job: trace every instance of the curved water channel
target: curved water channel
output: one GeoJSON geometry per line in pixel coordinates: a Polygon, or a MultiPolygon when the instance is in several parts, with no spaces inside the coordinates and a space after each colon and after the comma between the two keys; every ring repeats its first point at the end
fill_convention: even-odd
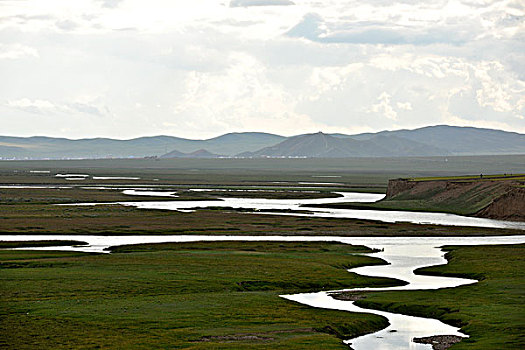
{"type": "MultiPolygon", "coordinates": [[[[0,240],[18,240],[22,241],[63,239],[84,241],[89,243],[85,246],[49,247],[30,248],[42,250],[66,250],[103,253],[110,246],[129,244],[173,242],[208,241],[333,241],[347,244],[362,245],[381,251],[368,255],[386,260],[387,265],[367,266],[349,270],[362,275],[394,278],[408,282],[404,286],[381,288],[351,288],[344,291],[424,290],[455,287],[477,282],[469,279],[415,275],[414,271],[422,267],[445,264],[444,253],[439,247],[448,245],[525,244],[525,235],[486,237],[342,237],[320,236],[197,236],[193,235],[161,236],[101,236],[79,235],[64,236],[28,235],[1,236],[0,240]]],[[[357,307],[353,301],[336,300],[329,295],[337,291],[323,291],[323,292],[282,295],[286,299],[315,307],[376,314],[386,317],[390,324],[387,328],[375,333],[344,341],[355,349],[431,349],[430,345],[416,344],[411,340],[415,337],[421,337],[437,335],[450,335],[467,336],[459,332],[458,328],[447,325],[438,320],[391,313],[357,307]]],[[[130,202],[122,202],[121,204],[147,209],[166,209],[184,211],[214,206],[263,210],[304,210],[303,204],[319,204],[341,202],[371,202],[381,199],[384,195],[356,193],[340,193],[342,197],[332,198],[292,200],[224,198],[220,200],[200,201],[130,202]]],[[[403,221],[452,225],[513,228],[525,230],[525,223],[517,223],[437,213],[334,209],[307,207],[308,213],[301,212],[289,213],[276,212],[273,214],[370,219],[390,222],[403,221]],[[355,212],[366,213],[361,215],[355,212]]],[[[150,195],[160,196],[162,192],[155,192],[150,195]]],[[[174,192],[168,192],[167,196],[174,196],[174,192]]]]}

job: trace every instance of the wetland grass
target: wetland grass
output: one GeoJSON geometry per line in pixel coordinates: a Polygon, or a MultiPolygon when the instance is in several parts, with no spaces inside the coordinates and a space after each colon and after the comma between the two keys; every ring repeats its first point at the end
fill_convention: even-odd
{"type": "Polygon", "coordinates": [[[350,267],[382,263],[377,259],[352,254],[359,252],[369,252],[369,248],[333,243],[261,242],[194,242],[113,247],[113,254],[86,254],[74,252],[0,251],[0,296],[2,300],[0,331],[0,345],[9,348],[25,349],[98,348],[181,348],[344,349],[341,339],[378,330],[386,326],[386,319],[373,315],[315,309],[282,299],[279,294],[348,287],[396,285],[396,280],[358,276],[345,270],[350,267]]]}

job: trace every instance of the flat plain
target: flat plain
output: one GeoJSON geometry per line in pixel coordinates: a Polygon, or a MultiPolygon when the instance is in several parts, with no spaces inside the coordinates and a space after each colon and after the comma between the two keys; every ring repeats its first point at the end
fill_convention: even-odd
{"type": "MultiPolygon", "coordinates": [[[[401,281],[364,277],[346,272],[351,267],[382,263],[378,260],[354,254],[370,251],[363,247],[326,243],[281,243],[214,242],[208,243],[163,244],[115,247],[110,255],[48,251],[0,250],[0,296],[1,300],[0,345],[7,348],[212,348],[346,348],[341,340],[385,328],[386,320],[378,316],[309,308],[280,298],[280,294],[366,286],[393,285],[401,281]]],[[[50,234],[55,236],[82,234],[109,235],[151,234],[371,236],[479,236],[523,234],[519,230],[390,223],[362,220],[280,216],[250,213],[224,208],[200,210],[190,213],[139,209],[112,204],[92,206],[70,206],[76,203],[105,203],[146,200],[203,200],[229,196],[290,199],[337,196],[338,191],[385,193],[388,179],[400,177],[457,176],[463,174],[524,172],[525,156],[473,157],[332,160],[296,159],[125,160],[0,162],[0,234],[50,234]],[[149,197],[124,195],[122,190],[136,188],[175,192],[180,197],[149,197]],[[89,174],[85,180],[69,180],[54,174],[89,174]],[[96,180],[94,176],[140,178],[96,180]]],[[[522,246],[450,247],[448,266],[428,269],[420,273],[475,277],[483,281],[475,285],[440,291],[372,293],[358,303],[378,308],[437,318],[461,327],[472,337],[457,344],[453,348],[485,349],[508,344],[512,349],[525,346],[522,309],[517,306],[524,295],[523,250],[522,246]]]]}

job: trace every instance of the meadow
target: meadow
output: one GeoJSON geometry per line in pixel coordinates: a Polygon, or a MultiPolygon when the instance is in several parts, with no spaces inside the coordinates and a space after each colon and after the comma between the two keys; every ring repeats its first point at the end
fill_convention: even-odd
{"type": "MultiPolygon", "coordinates": [[[[111,254],[16,250],[0,250],[0,347],[17,349],[52,348],[179,348],[344,349],[341,340],[385,328],[386,320],[378,316],[316,309],[281,299],[280,294],[354,287],[396,285],[401,281],[364,277],[349,273],[345,269],[369,264],[380,264],[380,260],[354,254],[368,252],[368,248],[331,243],[209,242],[114,247],[111,254]]],[[[281,216],[249,213],[229,208],[213,208],[187,213],[159,210],[144,210],[118,205],[70,206],[75,203],[162,200],[205,200],[228,196],[289,199],[335,196],[338,191],[385,193],[390,178],[458,176],[468,174],[505,172],[524,173],[525,156],[499,156],[495,157],[447,157],[384,159],[212,159],[153,160],[149,159],[38,161],[0,161],[0,236],[18,234],[72,235],[283,235],[348,236],[481,236],[522,234],[519,230],[445,226],[346,219],[281,216]],[[122,194],[123,188],[144,188],[176,192],[178,198],[133,196],[122,194]],[[56,174],[78,173],[91,175],[84,180],[69,180],[56,174]],[[126,179],[99,180],[92,176],[139,177],[135,180],[126,179]],[[194,188],[209,190],[195,193],[194,188]]],[[[479,284],[441,291],[370,293],[359,304],[411,314],[440,318],[446,322],[462,326],[471,337],[453,348],[497,348],[506,343],[519,348],[524,345],[520,301],[523,297],[523,246],[506,247],[450,247],[450,265],[428,269],[424,273],[467,276],[483,279],[479,284]]],[[[0,248],[21,248],[28,244],[1,242],[0,248]]],[[[39,241],[32,246],[83,243],[39,241]]]]}
{"type": "Polygon", "coordinates": [[[118,348],[144,349],[149,348],[222,348],[301,349],[306,348],[345,349],[340,340],[386,327],[386,320],[378,316],[314,309],[279,298],[280,294],[355,286],[387,286],[397,284],[395,280],[365,277],[349,273],[345,269],[369,264],[380,264],[381,260],[353,254],[369,252],[368,248],[334,243],[234,242],[195,243],[143,245],[115,247],[112,254],[94,254],[63,252],[17,251],[0,251],[0,297],[2,301],[0,331],[0,346],[13,349],[118,348]]]}
{"type": "Polygon", "coordinates": [[[470,174],[524,173],[525,155],[500,155],[494,156],[410,157],[324,159],[319,158],[287,159],[237,159],[233,158],[217,159],[120,159],[0,161],[0,175],[17,175],[13,171],[22,172],[51,170],[56,173],[87,172],[94,175],[137,176],[147,179],[157,178],[159,183],[195,184],[200,183],[225,185],[252,182],[257,183],[271,181],[309,181],[316,179],[321,181],[340,182],[359,184],[379,184],[386,188],[387,181],[392,178],[447,176],[455,176],[470,174]],[[318,176],[340,176],[340,178],[324,178],[318,176]]]}
{"type": "MultiPolygon", "coordinates": [[[[515,234],[517,230],[464,228],[400,223],[394,224],[362,220],[275,216],[261,214],[247,215],[235,210],[202,210],[192,213],[141,210],[117,205],[105,205],[85,207],[49,205],[52,204],[95,203],[110,203],[120,201],[205,200],[228,196],[290,199],[295,198],[311,198],[337,196],[334,192],[340,191],[385,193],[389,178],[420,176],[430,173],[450,176],[461,173],[474,173],[496,169],[518,169],[525,161],[525,156],[481,156],[477,157],[382,158],[326,159],[126,159],[47,161],[0,161],[0,234],[99,234],[114,235],[137,234],[263,234],[338,235],[342,236],[377,235],[492,235],[515,234]],[[160,191],[175,191],[179,197],[152,197],[124,195],[122,188],[142,188],[160,191]],[[85,180],[68,180],[63,177],[55,177],[59,174],[90,174],[85,180]],[[98,180],[96,176],[133,177],[138,179],[98,180]],[[192,188],[206,189],[206,192],[193,192],[192,188]]],[[[380,209],[384,202],[379,202],[376,207],[380,209]]]]}

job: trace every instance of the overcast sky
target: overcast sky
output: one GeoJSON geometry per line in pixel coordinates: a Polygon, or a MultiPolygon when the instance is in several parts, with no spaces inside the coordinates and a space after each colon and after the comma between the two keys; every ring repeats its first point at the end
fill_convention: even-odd
{"type": "Polygon", "coordinates": [[[234,0],[228,1],[194,0],[56,0],[0,0],[0,135],[28,136],[43,135],[76,138],[99,136],[121,138],[163,134],[192,138],[205,138],[236,131],[262,131],[286,135],[317,131],[353,133],[446,124],[495,128],[525,133],[525,9],[522,0],[497,1],[485,0],[311,0],[234,0]]]}

